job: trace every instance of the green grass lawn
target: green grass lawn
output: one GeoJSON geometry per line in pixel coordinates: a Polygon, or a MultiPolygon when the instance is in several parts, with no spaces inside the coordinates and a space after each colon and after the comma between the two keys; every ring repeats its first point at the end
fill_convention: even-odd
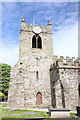
{"type": "Polygon", "coordinates": [[[80,117],[77,116],[76,113],[70,113],[71,117],[74,118],[80,118],[80,117]]]}
{"type": "Polygon", "coordinates": [[[42,111],[32,111],[32,110],[16,110],[16,111],[10,111],[7,109],[6,108],[3,108],[4,106],[7,106],[5,104],[2,105],[0,104],[0,117],[2,117],[2,118],[35,118],[35,117],[48,117],[48,114],[46,112],[42,112],[42,111]],[[20,113],[21,115],[11,115],[11,116],[8,116],[6,114],[17,114],[20,113]],[[26,116],[24,113],[31,113],[31,114],[27,114],[26,116]],[[3,106],[3,107],[2,107],[3,106]],[[5,115],[5,116],[4,116],[5,115]]]}
{"type": "MultiPolygon", "coordinates": [[[[32,111],[32,110],[16,110],[16,111],[9,111],[10,110],[2,107],[6,107],[7,104],[3,104],[2,105],[0,104],[0,120],[18,120],[18,119],[16,119],[16,118],[38,118],[38,117],[44,117],[44,118],[47,118],[46,120],[58,120],[58,119],[54,119],[53,118],[51,119],[51,118],[47,118],[48,116],[47,112],[42,112],[42,111],[32,111]],[[7,114],[14,114],[14,115],[9,115],[8,117],[7,114]],[[20,114],[20,115],[15,115],[15,114],[20,114]],[[12,118],[15,118],[15,119],[12,119],[12,118]],[[27,114],[24,114],[27,113],[27,114]],[[8,118],[8,119],[7,119],[8,118]]],[[[78,118],[78,116],[77,117],[75,113],[70,113],[70,114],[72,118],[78,118]]],[[[19,120],[20,120],[20,119],[19,120]]]]}

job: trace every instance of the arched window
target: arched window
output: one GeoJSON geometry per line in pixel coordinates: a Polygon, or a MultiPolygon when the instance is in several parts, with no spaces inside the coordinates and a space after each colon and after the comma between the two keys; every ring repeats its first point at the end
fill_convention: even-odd
{"type": "Polygon", "coordinates": [[[36,95],[36,103],[37,105],[41,105],[42,103],[42,95],[39,91],[36,95]]]}
{"type": "Polygon", "coordinates": [[[38,48],[42,48],[42,41],[40,35],[38,38],[38,48]]]}
{"type": "Polygon", "coordinates": [[[38,35],[34,35],[32,39],[32,48],[42,48],[42,41],[40,36],[38,35]]]}
{"type": "Polygon", "coordinates": [[[32,41],[32,48],[36,48],[36,38],[37,37],[33,36],[32,41]]]}

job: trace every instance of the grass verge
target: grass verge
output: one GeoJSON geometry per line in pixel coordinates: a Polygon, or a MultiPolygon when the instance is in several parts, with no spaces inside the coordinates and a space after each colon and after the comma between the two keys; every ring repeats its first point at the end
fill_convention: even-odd
{"type": "Polygon", "coordinates": [[[7,106],[5,105],[1,105],[0,103],[0,114],[1,118],[30,118],[43,117],[48,117],[48,114],[45,112],[39,111],[25,110],[20,110],[12,111],[8,111],[10,110],[2,107],[7,106]],[[15,114],[13,115],[7,116],[10,114],[15,114]],[[16,114],[20,114],[21,115],[16,115],[16,114]],[[28,114],[23,114],[26,113],[28,114]],[[30,113],[31,113],[31,114],[30,115],[30,113]]]}
{"type": "Polygon", "coordinates": [[[73,118],[80,118],[80,117],[77,116],[76,113],[70,113],[70,116],[73,118]]]}
{"type": "MultiPolygon", "coordinates": [[[[11,111],[9,109],[3,108],[2,108],[7,106],[7,104],[0,104],[0,120],[20,120],[20,118],[38,118],[38,117],[43,117],[46,118],[46,120],[58,120],[58,119],[54,119],[52,118],[52,119],[51,118],[48,118],[48,115],[47,112],[42,112],[42,111],[32,111],[32,110],[16,110],[16,111],[11,111]],[[14,115],[8,115],[8,114],[14,114],[14,115]],[[15,115],[15,114],[20,114],[20,115],[15,115]],[[32,114],[28,114],[28,113],[32,113],[32,114]],[[24,113],[27,113],[26,115],[24,113]],[[7,116],[8,115],[8,116],[7,116]],[[8,118],[8,119],[7,119],[8,118]]],[[[71,116],[71,118],[80,118],[80,117],[77,116],[75,113],[70,113],[71,116]]]]}

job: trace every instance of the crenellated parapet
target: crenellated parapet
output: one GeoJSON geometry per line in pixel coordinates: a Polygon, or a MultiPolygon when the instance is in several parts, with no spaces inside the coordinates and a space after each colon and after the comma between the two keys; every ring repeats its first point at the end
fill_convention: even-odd
{"type": "Polygon", "coordinates": [[[39,27],[41,29],[41,33],[46,33],[51,34],[52,32],[52,25],[50,21],[49,20],[46,27],[43,25],[40,26],[37,24],[34,25],[30,24],[27,25],[24,17],[22,17],[22,21],[21,22],[22,26],[21,27],[21,31],[26,31],[33,32],[33,28],[35,27],[39,27]]]}
{"type": "Polygon", "coordinates": [[[75,58],[76,57],[71,57],[65,56],[67,57],[62,56],[58,57],[59,56],[54,56],[53,58],[54,64],[50,66],[50,69],[54,67],[55,65],[55,67],[64,68],[78,68],[79,70],[80,66],[80,58],[79,57],[75,58]]]}

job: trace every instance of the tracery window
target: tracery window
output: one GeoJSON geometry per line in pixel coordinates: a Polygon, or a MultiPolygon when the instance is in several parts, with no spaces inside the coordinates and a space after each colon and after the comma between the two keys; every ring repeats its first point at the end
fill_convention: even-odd
{"type": "Polygon", "coordinates": [[[34,35],[32,39],[32,48],[40,48],[41,50],[42,46],[42,41],[40,36],[38,35],[34,35]]]}

